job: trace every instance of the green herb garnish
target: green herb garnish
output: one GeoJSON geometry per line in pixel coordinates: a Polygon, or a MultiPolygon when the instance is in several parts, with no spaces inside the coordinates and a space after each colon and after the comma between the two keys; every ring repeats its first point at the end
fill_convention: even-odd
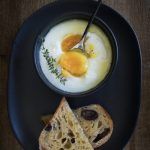
{"type": "Polygon", "coordinates": [[[42,45],[41,49],[42,47],[42,51],[44,58],[45,58],[50,71],[51,71],[52,74],[55,74],[57,80],[58,79],[60,80],[60,84],[61,82],[64,86],[65,84],[65,83],[67,80],[63,75],[58,69],[56,65],[56,59],[51,56],[49,56],[49,52],[48,49],[45,48],[43,42],[44,44],[44,39],[42,39],[42,43],[41,47],[42,45]]]}

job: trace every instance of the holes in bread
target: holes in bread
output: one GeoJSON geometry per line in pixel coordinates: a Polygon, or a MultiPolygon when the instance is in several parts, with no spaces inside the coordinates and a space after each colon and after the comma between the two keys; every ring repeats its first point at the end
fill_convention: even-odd
{"type": "Polygon", "coordinates": [[[64,148],[68,149],[71,148],[71,143],[69,139],[68,139],[65,145],[64,144],[64,148]]]}
{"type": "Polygon", "coordinates": [[[82,117],[86,120],[93,121],[91,120],[96,120],[98,118],[98,114],[95,110],[85,109],[81,111],[81,117],[82,117]]]}
{"type": "Polygon", "coordinates": [[[46,131],[50,132],[52,128],[51,124],[50,123],[45,127],[45,131],[46,131]]]}
{"type": "Polygon", "coordinates": [[[61,150],[65,150],[62,148],[58,149],[61,150]]]}
{"type": "Polygon", "coordinates": [[[71,141],[71,143],[75,143],[75,138],[72,138],[71,141]]]}
{"type": "Polygon", "coordinates": [[[91,136],[89,136],[89,139],[91,139],[91,136]]]}
{"type": "Polygon", "coordinates": [[[72,131],[70,130],[69,129],[68,134],[70,137],[74,137],[74,135],[72,131]]]}
{"type": "Polygon", "coordinates": [[[62,141],[63,144],[66,140],[66,138],[63,138],[62,141]]]}
{"type": "Polygon", "coordinates": [[[109,134],[110,130],[110,128],[105,128],[103,132],[97,135],[97,137],[92,141],[95,143],[102,139],[103,138],[107,135],[109,134]]]}
{"type": "Polygon", "coordinates": [[[102,124],[102,122],[100,120],[98,123],[98,128],[100,128],[102,124]]]}

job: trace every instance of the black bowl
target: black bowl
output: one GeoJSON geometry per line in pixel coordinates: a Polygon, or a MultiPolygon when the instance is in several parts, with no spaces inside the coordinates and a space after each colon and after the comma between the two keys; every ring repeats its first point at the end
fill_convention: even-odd
{"type": "Polygon", "coordinates": [[[71,97],[76,97],[85,96],[92,93],[101,88],[107,83],[115,69],[116,63],[117,65],[118,48],[116,40],[113,33],[106,23],[96,16],[93,22],[93,23],[101,28],[107,36],[108,37],[111,44],[112,50],[112,63],[109,71],[105,78],[96,86],[93,88],[89,90],[82,92],[75,93],[69,92],[64,91],[56,87],[48,81],[48,80],[45,76],[42,70],[39,59],[39,54],[40,48],[44,38],[51,28],[56,25],[64,21],[74,19],[79,19],[88,21],[90,17],[90,14],[82,13],[74,13],[70,14],[66,14],[58,17],[53,21],[49,23],[41,33],[39,33],[39,34],[36,41],[35,46],[34,56],[35,64],[37,71],[40,77],[49,88],[58,93],[64,96],[71,97]]]}

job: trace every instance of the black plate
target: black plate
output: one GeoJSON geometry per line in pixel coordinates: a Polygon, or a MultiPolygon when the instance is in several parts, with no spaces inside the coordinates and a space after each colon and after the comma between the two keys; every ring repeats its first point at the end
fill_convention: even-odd
{"type": "MultiPolygon", "coordinates": [[[[40,120],[42,115],[54,112],[60,101],[62,96],[50,90],[42,81],[39,77],[35,69],[33,53],[34,53],[34,46],[37,35],[41,32],[46,25],[56,17],[65,13],[82,12],[91,13],[94,9],[96,5],[96,2],[89,0],[63,0],[47,5],[32,15],[22,26],[14,42],[13,49],[10,62],[9,75],[8,100],[8,108],[11,124],[16,137],[25,149],[30,150],[38,149],[38,138],[43,126],[40,120]]],[[[72,108],[80,107],[86,105],[93,103],[100,103],[110,114],[114,122],[114,131],[111,139],[100,149],[107,150],[119,150],[123,148],[129,139],[134,129],[139,111],[141,87],[141,61],[139,44],[133,30],[125,20],[116,12],[107,6],[103,5],[97,14],[112,30],[117,40],[118,46],[118,63],[115,71],[112,77],[102,89],[87,97],[77,98],[67,98],[72,108]]]]}

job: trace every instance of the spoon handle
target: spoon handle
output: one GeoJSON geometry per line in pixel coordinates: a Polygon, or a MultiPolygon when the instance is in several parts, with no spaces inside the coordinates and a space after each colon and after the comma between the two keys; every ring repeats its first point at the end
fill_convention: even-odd
{"type": "Polygon", "coordinates": [[[89,27],[90,27],[94,19],[94,18],[96,15],[102,2],[102,0],[99,0],[97,6],[96,10],[94,11],[90,18],[87,26],[82,36],[82,39],[87,35],[89,27]]]}

